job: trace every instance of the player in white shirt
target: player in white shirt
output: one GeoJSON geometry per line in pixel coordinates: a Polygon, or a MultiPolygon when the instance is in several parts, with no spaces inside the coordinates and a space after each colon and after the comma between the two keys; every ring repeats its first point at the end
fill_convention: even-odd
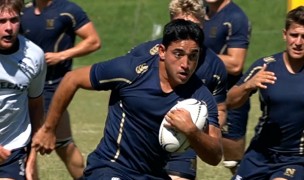
{"type": "Polygon", "coordinates": [[[20,22],[20,13],[23,6],[23,2],[19,0],[0,0],[0,179],[4,178],[11,179],[32,179],[34,175],[34,170],[36,157],[36,153],[30,149],[31,135],[38,129],[43,117],[43,101],[42,97],[46,68],[43,51],[36,45],[22,36],[18,35],[20,22]]]}

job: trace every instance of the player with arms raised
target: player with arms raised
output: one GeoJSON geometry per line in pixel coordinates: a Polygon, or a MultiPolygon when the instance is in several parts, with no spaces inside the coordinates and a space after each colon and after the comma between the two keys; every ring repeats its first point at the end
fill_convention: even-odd
{"type": "Polygon", "coordinates": [[[286,42],[286,50],[257,60],[248,70],[238,83],[228,92],[227,105],[234,108],[242,105],[251,95],[259,90],[259,98],[262,115],[256,128],[255,134],[247,150],[235,176],[233,179],[237,180],[242,179],[260,179],[283,180],[300,180],[304,179],[304,138],[303,140],[304,132],[304,83],[304,49],[304,6],[301,6],[289,12],[286,17],[285,28],[283,31],[283,37],[286,42]]]}

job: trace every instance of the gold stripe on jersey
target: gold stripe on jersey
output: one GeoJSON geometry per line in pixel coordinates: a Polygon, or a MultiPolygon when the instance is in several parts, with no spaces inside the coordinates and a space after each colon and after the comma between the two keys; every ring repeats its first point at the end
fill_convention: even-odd
{"type": "Polygon", "coordinates": [[[263,66],[258,66],[254,68],[253,68],[248,75],[244,80],[244,82],[248,81],[252,76],[254,73],[255,72],[263,68],[261,67],[263,66]]]}
{"type": "Polygon", "coordinates": [[[63,38],[65,34],[65,30],[59,37],[56,42],[54,48],[54,52],[58,52],[59,46],[59,44],[63,38]]]}
{"type": "Polygon", "coordinates": [[[304,155],[304,132],[303,130],[302,135],[300,142],[299,153],[300,155],[304,155]]]}
{"type": "MultiPolygon", "coordinates": [[[[59,37],[56,42],[54,48],[54,52],[58,52],[59,46],[59,44],[63,38],[65,34],[65,30],[59,37]]],[[[68,16],[71,20],[74,28],[76,25],[76,21],[73,15],[69,13],[61,13],[60,16],[68,16]]],[[[54,20],[47,20],[48,27],[49,26],[53,25],[51,26],[53,26],[54,22],[54,20]]]]}
{"type": "Polygon", "coordinates": [[[73,24],[73,27],[77,26],[76,25],[76,21],[73,15],[69,13],[61,13],[60,16],[66,16],[70,17],[73,24]]]}
{"type": "MultiPolygon", "coordinates": [[[[221,82],[221,76],[216,74],[215,75],[214,73],[213,78],[216,79],[217,84],[218,86],[221,82]]],[[[214,95],[218,94],[218,90],[220,89],[215,88],[213,92],[211,93],[214,95]]]]}
{"type": "Polygon", "coordinates": [[[118,81],[122,81],[128,83],[129,84],[133,83],[129,80],[124,78],[112,78],[114,79],[104,80],[100,80],[99,82],[100,84],[112,82],[118,81]]]}
{"type": "MultiPolygon", "coordinates": [[[[115,162],[118,158],[120,154],[120,145],[122,137],[123,129],[124,129],[125,117],[126,116],[124,112],[122,113],[122,117],[120,125],[119,133],[117,139],[117,147],[118,147],[114,157],[111,161],[111,162],[115,162]]],[[[120,100],[120,107],[123,108],[122,102],[120,100]]]]}
{"type": "MultiPolygon", "coordinates": [[[[226,41],[228,41],[232,35],[232,24],[230,22],[226,22],[222,24],[225,26],[227,26],[228,30],[228,34],[226,38],[226,41]]],[[[224,52],[225,52],[227,48],[227,44],[225,44],[220,51],[219,55],[220,54],[224,54],[224,52]]]]}

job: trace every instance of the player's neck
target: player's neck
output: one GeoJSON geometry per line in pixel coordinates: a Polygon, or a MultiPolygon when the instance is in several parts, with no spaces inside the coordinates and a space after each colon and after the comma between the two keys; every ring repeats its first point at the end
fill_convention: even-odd
{"type": "Polygon", "coordinates": [[[172,92],[174,87],[172,85],[170,82],[168,75],[166,71],[164,62],[163,61],[159,61],[159,72],[160,86],[162,90],[164,93],[168,93],[172,92]]]}
{"type": "Polygon", "coordinates": [[[35,8],[36,6],[35,10],[35,14],[40,14],[43,9],[48,6],[52,3],[52,0],[36,0],[35,3],[35,8]]]}
{"type": "Polygon", "coordinates": [[[11,54],[16,53],[14,52],[18,51],[19,47],[19,39],[17,38],[14,44],[13,44],[11,48],[7,49],[1,49],[0,47],[0,54],[8,55],[11,54]]]}
{"type": "Polygon", "coordinates": [[[290,73],[295,74],[303,71],[304,67],[304,58],[300,59],[295,59],[288,55],[288,53],[284,52],[283,58],[285,63],[286,68],[287,68],[290,73]]]}
{"type": "Polygon", "coordinates": [[[232,1],[230,0],[224,0],[222,1],[221,1],[213,3],[209,3],[208,5],[207,18],[210,18],[220,11],[225,7],[232,1]]]}

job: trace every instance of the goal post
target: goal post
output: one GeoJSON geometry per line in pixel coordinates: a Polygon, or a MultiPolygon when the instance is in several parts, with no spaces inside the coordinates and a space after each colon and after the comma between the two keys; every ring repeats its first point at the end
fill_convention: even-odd
{"type": "Polygon", "coordinates": [[[304,0],[287,0],[287,11],[289,11],[296,8],[297,7],[303,5],[304,7],[304,0]]]}

